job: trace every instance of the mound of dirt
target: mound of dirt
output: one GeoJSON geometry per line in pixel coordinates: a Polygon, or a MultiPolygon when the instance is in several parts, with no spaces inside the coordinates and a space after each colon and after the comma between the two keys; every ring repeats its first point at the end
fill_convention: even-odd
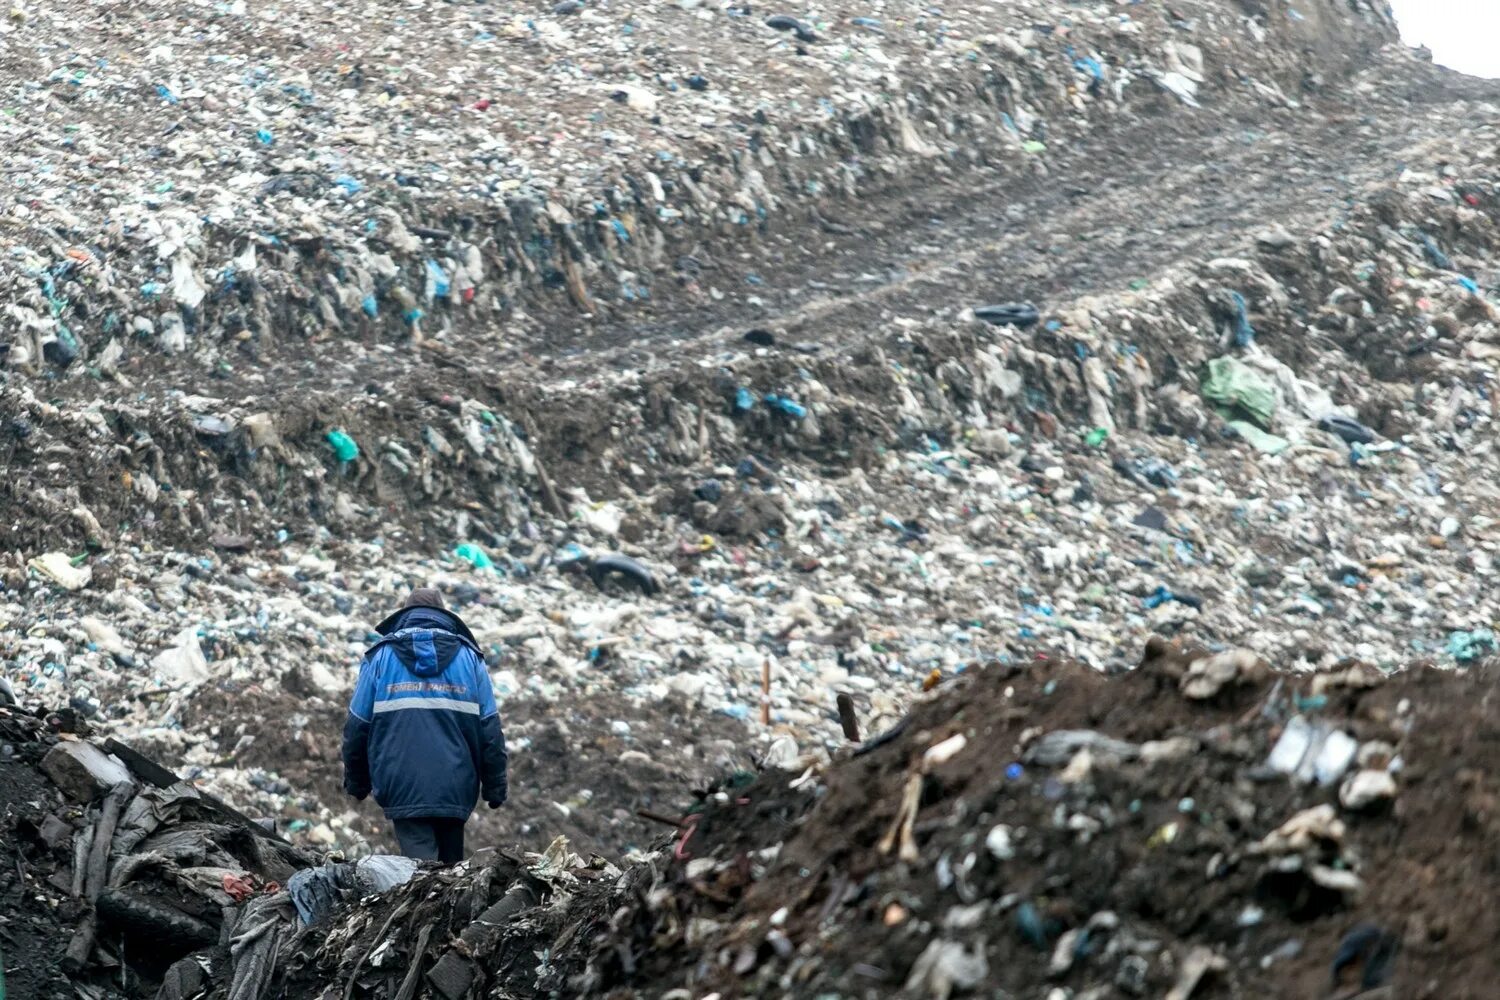
{"type": "MultiPolygon", "coordinates": [[[[575,856],[561,838],[543,855],[487,850],[455,869],[426,871],[380,897],[342,903],[329,918],[295,934],[290,908],[264,988],[308,996],[350,981],[362,997],[493,995],[728,996],[1040,995],[1059,988],[1076,997],[1360,996],[1483,998],[1494,978],[1492,899],[1500,879],[1484,861],[1497,847],[1497,785],[1488,748],[1494,672],[1415,669],[1390,676],[1354,660],[1317,675],[1285,675],[1245,650],[1211,651],[1157,639],[1136,671],[1113,677],[1065,660],[976,670],[940,687],[891,730],[840,751],[828,766],[811,761],[719,783],[681,814],[678,831],[657,852],[617,864],[575,856]]],[[[58,793],[41,773],[42,723],[10,714],[4,735],[19,744],[7,776],[17,876],[0,875],[19,908],[6,933],[45,952],[69,936],[68,915],[94,911],[68,894],[70,839],[56,837],[58,793]],[[52,902],[27,903],[45,881],[52,902]]],[[[191,851],[119,867],[134,897],[148,884],[176,886],[168,906],[204,923],[220,919],[194,910],[191,851]]],[[[82,982],[109,972],[147,996],[166,964],[102,938],[82,982]]],[[[242,960],[210,949],[196,963],[214,971],[203,987],[223,997],[247,974],[242,960]]],[[[191,824],[173,829],[210,852],[263,841],[226,835],[193,841],[191,824]]],[[[238,855],[239,874],[266,880],[265,850],[238,855]]]]}
{"type": "Polygon", "coordinates": [[[1488,863],[1497,841],[1495,763],[1487,755],[1493,675],[1418,669],[1388,677],[1358,662],[1314,677],[1277,675],[1253,657],[1211,653],[1157,643],[1137,671],[1113,678],[1061,661],[966,675],[914,709],[894,734],[833,765],[823,777],[772,773],[706,812],[681,842],[660,894],[613,930],[631,929],[638,950],[605,978],[651,994],[684,986],[691,995],[802,996],[971,995],[1108,997],[1353,996],[1388,984],[1395,997],[1485,997],[1496,973],[1490,900],[1499,887],[1488,863]]]}

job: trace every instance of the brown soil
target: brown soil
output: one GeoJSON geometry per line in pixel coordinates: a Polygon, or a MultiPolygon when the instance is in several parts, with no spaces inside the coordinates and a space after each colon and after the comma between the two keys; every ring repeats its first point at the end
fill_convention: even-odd
{"type": "MultiPolygon", "coordinates": [[[[1165,995],[1190,947],[1207,946],[1228,960],[1228,970],[1201,985],[1193,997],[1329,997],[1331,963],[1345,934],[1361,922],[1387,929],[1401,940],[1394,997],[1480,998],[1492,995],[1496,975],[1494,907],[1500,874],[1490,862],[1500,838],[1492,677],[1418,668],[1367,689],[1334,688],[1320,704],[1307,679],[1263,677],[1207,704],[1178,695],[1171,655],[1115,679],[1066,663],[1040,662],[1010,673],[995,667],[964,679],[913,712],[902,733],[885,746],[836,766],[816,795],[790,789],[788,775],[767,776],[740,794],[749,802],[711,811],[687,843],[693,855],[727,862],[715,875],[690,882],[677,867],[679,920],[698,915],[727,922],[724,933],[690,949],[682,944],[640,955],[651,984],[722,990],[726,996],[894,995],[933,938],[952,937],[986,952],[989,970],[979,994],[1034,996],[1047,983],[1078,989],[1104,984],[1103,997],[1125,996],[1111,987],[1129,942],[1158,941],[1164,956],[1149,963],[1146,995],[1165,995]],[[1262,764],[1299,698],[1305,710],[1363,740],[1389,741],[1405,764],[1393,810],[1369,816],[1342,814],[1349,827],[1337,857],[1355,867],[1366,888],[1357,901],[1312,888],[1304,878],[1269,875],[1267,862],[1246,849],[1303,809],[1336,800],[1336,789],[1302,786],[1263,772],[1262,764]],[[1005,775],[1030,736],[1063,729],[1088,729],[1131,742],[1191,737],[1201,748],[1179,761],[1101,765],[1081,784],[1061,784],[1055,768],[1026,764],[1019,779],[1005,775]],[[915,862],[905,863],[879,849],[917,762],[927,748],[958,732],[969,737],[964,751],[923,778],[915,862]],[[1117,915],[1120,930],[1101,935],[1065,975],[1047,976],[1048,959],[1060,936],[1106,911],[1117,915]],[[1000,862],[985,847],[986,832],[1000,822],[1014,830],[1016,857],[1000,862]],[[748,878],[751,854],[785,841],[776,864],[760,882],[748,878]],[[983,919],[971,930],[943,930],[944,920],[965,905],[980,905],[983,919]],[[772,915],[784,909],[785,959],[777,954],[772,915]]],[[[640,914],[659,933],[663,919],[640,914]]]]}
{"type": "MultiPolygon", "coordinates": [[[[742,749],[745,724],[703,709],[691,709],[677,700],[634,703],[603,695],[597,700],[553,704],[517,697],[502,704],[502,720],[510,748],[510,802],[493,812],[481,804],[468,825],[467,848],[516,846],[539,852],[558,834],[567,835],[574,851],[615,857],[648,844],[659,828],[635,814],[640,809],[677,816],[692,803],[691,786],[705,787],[719,774],[752,766],[742,749]],[[611,721],[628,722],[629,737],[613,734],[611,721]]],[[[358,803],[343,792],[340,741],[346,708],[326,699],[296,699],[282,693],[214,691],[198,697],[184,725],[206,729],[212,720],[227,734],[245,728],[260,735],[233,766],[263,771],[268,780],[289,786],[291,801],[278,815],[283,827],[298,820],[317,822],[317,805],[357,812],[356,830],[377,850],[395,850],[389,825],[373,800],[358,803]],[[297,715],[302,735],[294,736],[292,719],[297,715]]],[[[234,803],[253,815],[277,815],[270,799],[254,796],[234,803]]]]}

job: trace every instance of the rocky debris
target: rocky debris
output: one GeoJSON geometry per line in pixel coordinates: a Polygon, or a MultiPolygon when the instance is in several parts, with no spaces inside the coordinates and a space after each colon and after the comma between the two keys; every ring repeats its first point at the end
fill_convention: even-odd
{"type": "Polygon", "coordinates": [[[55,745],[42,760],[41,768],[58,788],[64,791],[75,803],[88,804],[105,796],[115,785],[132,781],[129,770],[116,758],[106,753],[91,743],[80,741],[64,741],[55,745]]]}

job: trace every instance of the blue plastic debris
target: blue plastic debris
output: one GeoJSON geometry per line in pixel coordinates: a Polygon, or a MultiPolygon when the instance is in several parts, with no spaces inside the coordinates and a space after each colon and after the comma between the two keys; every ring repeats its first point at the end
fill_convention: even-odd
{"type": "Polygon", "coordinates": [[[808,412],[804,406],[787,397],[780,396],[773,393],[768,393],[763,398],[766,403],[774,409],[778,409],[798,420],[805,418],[808,412]]]}
{"type": "Polygon", "coordinates": [[[1471,631],[1456,631],[1450,634],[1447,648],[1449,655],[1459,662],[1464,663],[1471,662],[1484,656],[1494,654],[1500,646],[1494,632],[1488,628],[1479,628],[1471,631]]]}
{"type": "Polygon", "coordinates": [[[440,265],[434,260],[428,259],[425,264],[427,275],[427,298],[447,298],[451,288],[450,278],[440,265]]]}
{"type": "Polygon", "coordinates": [[[1088,73],[1096,82],[1104,80],[1104,69],[1097,59],[1090,57],[1083,57],[1074,60],[1073,66],[1082,72],[1088,73]]]}
{"type": "Polygon", "coordinates": [[[1169,602],[1176,602],[1195,609],[1202,607],[1203,600],[1197,595],[1176,593],[1164,586],[1159,586],[1149,595],[1142,600],[1146,608],[1153,609],[1169,602]]]}
{"type": "Polygon", "coordinates": [[[1018,933],[1023,939],[1038,949],[1045,949],[1047,945],[1047,934],[1040,913],[1033,903],[1027,901],[1020,904],[1015,913],[1015,925],[1018,933]]]}
{"type": "Polygon", "coordinates": [[[738,411],[748,411],[753,409],[755,401],[753,395],[748,389],[742,387],[736,390],[735,401],[735,409],[738,411]]]}
{"type": "Polygon", "coordinates": [[[362,308],[366,315],[372,318],[377,318],[379,312],[377,299],[373,293],[364,296],[362,303],[362,308]]]}
{"type": "Polygon", "coordinates": [[[1460,276],[1456,279],[1457,283],[1473,294],[1479,294],[1481,288],[1476,281],[1466,276],[1460,276]]]}
{"type": "Polygon", "coordinates": [[[159,96],[164,100],[173,105],[180,103],[180,100],[171,89],[171,88],[164,84],[158,84],[156,89],[159,96]]]}
{"type": "Polygon", "coordinates": [[[269,129],[261,128],[256,131],[256,137],[259,142],[264,145],[273,145],[275,140],[273,134],[269,129]]]}
{"type": "Polygon", "coordinates": [[[1445,270],[1453,269],[1451,259],[1445,254],[1430,235],[1422,234],[1422,240],[1424,249],[1429,259],[1435,266],[1445,270]]]}
{"type": "Polygon", "coordinates": [[[1248,309],[1245,300],[1241,294],[1233,290],[1230,295],[1236,307],[1235,328],[1234,340],[1237,347],[1248,347],[1254,340],[1255,332],[1248,319],[1248,309]]]}
{"type": "Polygon", "coordinates": [[[351,176],[347,175],[340,175],[334,179],[335,185],[344,189],[347,193],[352,195],[357,193],[362,190],[362,185],[358,180],[351,176]]]}

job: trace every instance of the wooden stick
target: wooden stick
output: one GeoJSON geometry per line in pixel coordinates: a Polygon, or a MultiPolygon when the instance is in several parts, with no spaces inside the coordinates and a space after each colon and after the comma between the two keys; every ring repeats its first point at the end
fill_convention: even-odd
{"type": "Polygon", "coordinates": [[[363,966],[380,943],[394,921],[405,914],[412,902],[408,900],[403,902],[389,915],[372,941],[350,973],[343,994],[343,1000],[350,1000],[353,994],[355,982],[363,966]]]}
{"type": "Polygon", "coordinates": [[[396,996],[396,1000],[413,1000],[420,982],[423,963],[432,928],[430,924],[423,927],[413,953],[412,962],[407,974],[396,996]]]}
{"type": "Polygon", "coordinates": [[[881,854],[889,854],[899,846],[898,858],[908,863],[919,858],[913,835],[913,828],[919,810],[923,776],[919,770],[913,770],[907,780],[897,812],[890,826],[877,845],[881,854]]]}
{"type": "Polygon", "coordinates": [[[771,704],[770,692],[771,676],[771,665],[768,657],[763,661],[762,676],[761,717],[762,725],[769,726],[771,722],[770,710],[771,704]]]}
{"type": "Polygon", "coordinates": [[[636,809],[636,815],[641,818],[677,829],[681,828],[683,824],[682,819],[674,819],[651,811],[646,809],[636,809]]]}
{"type": "Polygon", "coordinates": [[[860,741],[858,722],[855,713],[852,696],[847,693],[839,693],[836,698],[837,709],[845,738],[856,743],[860,741]]]}
{"type": "Polygon", "coordinates": [[[567,520],[566,509],[557,494],[540,460],[534,458],[534,465],[545,505],[556,517],[562,520],[567,520]]]}
{"type": "Polygon", "coordinates": [[[88,857],[97,823],[97,819],[92,823],[88,824],[85,828],[75,833],[73,868],[70,894],[76,899],[83,897],[88,857]]]}
{"type": "Polygon", "coordinates": [[[89,853],[85,881],[84,896],[90,905],[89,911],[78,925],[70,941],[63,960],[64,969],[76,972],[86,967],[93,946],[97,925],[97,917],[94,906],[106,884],[109,852],[116,826],[125,804],[135,793],[134,782],[124,781],[114,785],[104,800],[89,853]]]}
{"type": "Polygon", "coordinates": [[[914,827],[920,808],[920,802],[923,780],[920,773],[914,773],[908,781],[905,799],[903,804],[904,814],[900,829],[898,856],[900,860],[909,863],[919,860],[920,855],[914,837],[914,827]]]}

